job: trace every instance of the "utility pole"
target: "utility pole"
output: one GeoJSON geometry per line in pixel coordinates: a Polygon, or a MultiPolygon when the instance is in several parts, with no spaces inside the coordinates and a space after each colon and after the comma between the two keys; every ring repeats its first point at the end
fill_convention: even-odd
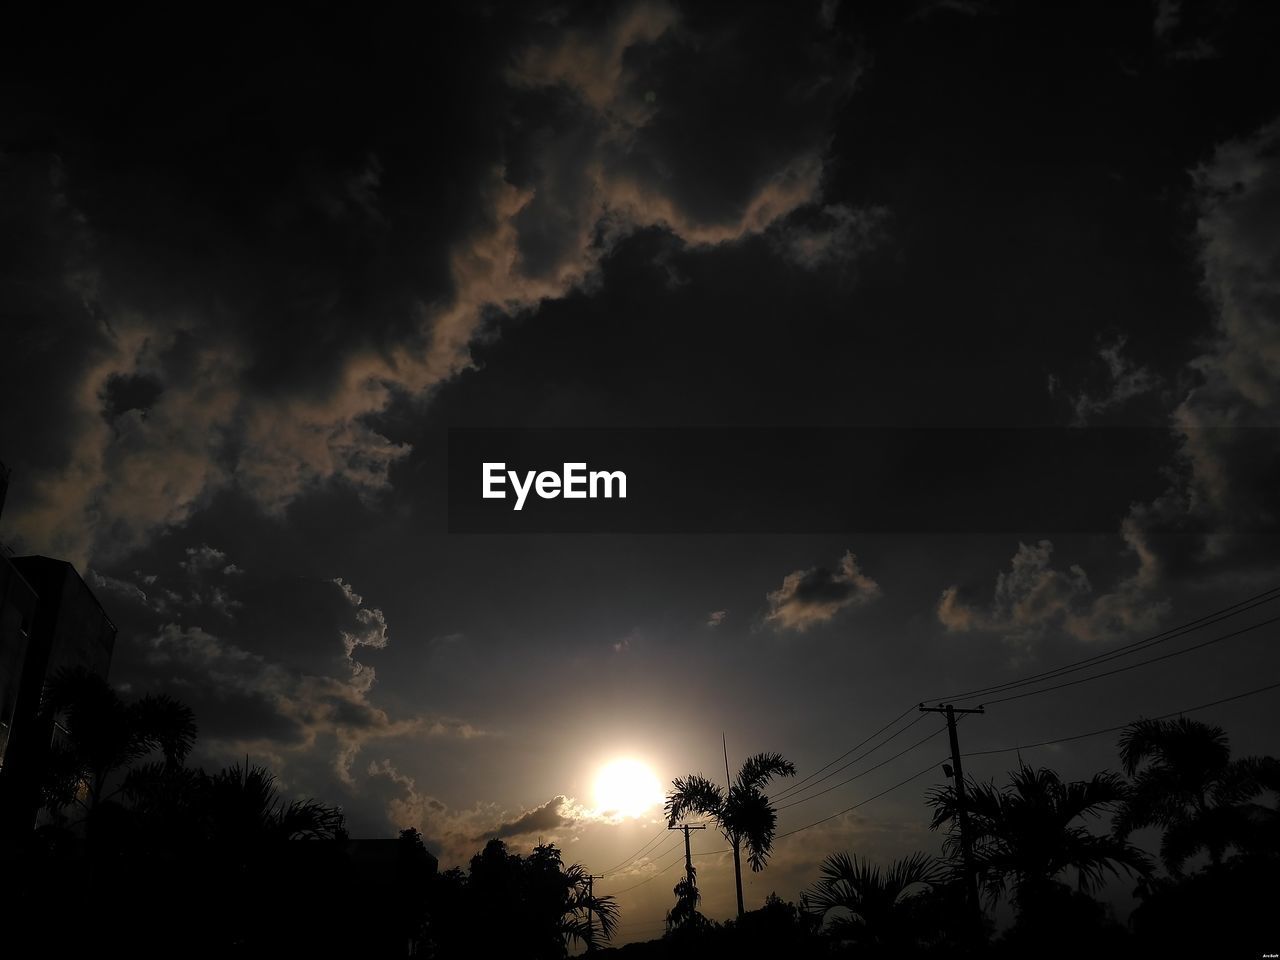
{"type": "Polygon", "coordinates": [[[705,825],[694,825],[684,824],[680,826],[673,826],[669,825],[668,830],[682,830],[684,834],[686,861],[686,877],[688,882],[691,887],[695,886],[694,877],[694,870],[691,859],[691,855],[689,831],[692,830],[705,829],[705,825]]]}
{"type": "Polygon", "coordinates": [[[982,916],[977,886],[977,877],[972,850],[972,840],[968,823],[965,787],[956,727],[956,714],[982,714],[986,711],[982,706],[970,709],[955,708],[951,703],[933,707],[925,707],[922,702],[919,707],[919,711],[946,714],[952,760],[952,772],[957,808],[961,848],[965,874],[965,897],[969,904],[974,924],[973,936],[976,943],[982,936],[982,916]]]}
{"type": "Polygon", "coordinates": [[[594,952],[595,945],[594,940],[593,911],[592,907],[593,901],[593,883],[594,879],[602,879],[604,875],[590,875],[586,876],[587,886],[587,953],[594,952]]]}

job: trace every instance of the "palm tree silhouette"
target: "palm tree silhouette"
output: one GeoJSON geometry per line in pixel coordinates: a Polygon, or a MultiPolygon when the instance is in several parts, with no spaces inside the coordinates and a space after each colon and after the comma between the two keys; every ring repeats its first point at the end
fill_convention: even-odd
{"type": "Polygon", "coordinates": [[[1134,830],[1150,826],[1164,828],[1160,855],[1171,874],[1178,876],[1188,858],[1205,849],[1214,865],[1220,864],[1229,846],[1245,849],[1265,843],[1264,833],[1276,838],[1276,810],[1249,801],[1263,791],[1280,788],[1280,765],[1271,757],[1232,759],[1228,738],[1222,728],[1182,717],[1172,720],[1141,720],[1126,728],[1119,741],[1120,758],[1132,785],[1113,826],[1118,837],[1126,837],[1134,830]]]}
{"type": "Polygon", "coordinates": [[[577,863],[564,868],[561,875],[564,888],[564,905],[560,920],[560,931],[566,942],[578,942],[593,950],[598,939],[609,941],[616,931],[620,910],[614,896],[594,894],[587,869],[577,863]]]}
{"type": "MultiPolygon", "coordinates": [[[[1122,778],[1112,773],[1100,773],[1085,781],[1063,782],[1055,771],[1047,768],[1033,769],[1025,765],[1010,775],[1009,785],[1002,789],[990,783],[967,785],[966,807],[975,863],[985,891],[992,904],[1011,891],[1013,900],[1022,912],[1035,902],[1046,902],[1062,873],[1075,870],[1078,890],[1088,893],[1100,888],[1107,876],[1120,872],[1146,874],[1151,865],[1139,849],[1118,836],[1093,834],[1077,822],[1112,810],[1124,798],[1125,786],[1122,778]]],[[[932,791],[927,800],[934,809],[931,828],[950,827],[945,849],[954,860],[960,846],[956,829],[959,809],[952,786],[932,791]]]]}
{"type": "Polygon", "coordinates": [[[276,777],[263,767],[236,764],[204,779],[200,797],[209,837],[217,844],[258,850],[264,843],[297,839],[341,839],[345,837],[344,816],[340,808],[313,799],[286,801],[280,797],[275,785],[276,777]]]}
{"type": "Polygon", "coordinates": [[[754,872],[761,872],[768,861],[776,829],[776,810],[762,788],[775,778],[795,776],[795,765],[777,753],[761,753],[750,757],[745,761],[727,791],[700,773],[674,779],[664,806],[670,826],[690,813],[706,816],[714,820],[731,845],[734,858],[738,917],[745,913],[741,875],[741,846],[745,844],[750,865],[754,872]]]}
{"type": "Polygon", "coordinates": [[[48,720],[55,721],[57,734],[52,746],[42,789],[44,804],[57,810],[78,803],[89,817],[108,794],[107,785],[113,774],[159,750],[165,768],[179,768],[194,744],[197,730],[193,712],[187,706],[165,695],[147,695],[126,703],[103,678],[81,668],[60,670],[46,685],[41,708],[48,720]]]}
{"type": "Polygon", "coordinates": [[[830,855],[823,862],[820,880],[803,896],[804,909],[824,920],[833,910],[840,913],[828,927],[834,938],[856,942],[860,951],[869,951],[888,956],[898,956],[914,949],[928,933],[930,924],[926,915],[932,905],[926,895],[945,878],[945,870],[937,860],[922,853],[896,860],[883,872],[867,860],[845,853],[830,855]]]}

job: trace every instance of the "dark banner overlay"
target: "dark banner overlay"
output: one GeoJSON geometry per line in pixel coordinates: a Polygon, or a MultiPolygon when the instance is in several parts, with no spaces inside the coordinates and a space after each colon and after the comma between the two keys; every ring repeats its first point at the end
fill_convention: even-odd
{"type": "MultiPolygon", "coordinates": [[[[1179,442],[1166,428],[1042,428],[723,428],[541,429],[459,428],[448,431],[448,527],[450,533],[822,533],[861,532],[986,533],[1035,531],[1115,533],[1133,504],[1150,503],[1177,481],[1179,442]]],[[[1280,432],[1257,430],[1213,435],[1234,449],[1255,447],[1272,474],[1280,432]]],[[[1246,529],[1218,532],[1275,533],[1273,510],[1269,520],[1249,521],[1246,529]]],[[[1271,489],[1280,489],[1280,478],[1270,476],[1271,489]]]]}

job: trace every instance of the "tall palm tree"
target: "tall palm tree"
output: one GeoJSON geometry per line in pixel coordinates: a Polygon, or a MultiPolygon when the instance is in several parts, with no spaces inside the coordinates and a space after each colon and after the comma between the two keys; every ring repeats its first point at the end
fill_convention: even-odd
{"type": "Polygon", "coordinates": [[[1169,720],[1141,720],[1124,729],[1119,742],[1120,759],[1132,783],[1128,796],[1117,812],[1113,830],[1122,838],[1140,828],[1155,826],[1164,828],[1160,856],[1172,875],[1179,875],[1187,859],[1204,849],[1215,865],[1221,862],[1228,848],[1247,849],[1267,842],[1267,832],[1275,839],[1276,810],[1250,801],[1265,790],[1277,790],[1278,765],[1271,757],[1232,759],[1227,734],[1219,727],[1182,717],[1169,720]]]}
{"type": "Polygon", "coordinates": [[[889,956],[898,956],[913,949],[927,936],[929,925],[924,915],[930,907],[927,896],[945,877],[944,867],[933,858],[921,853],[895,861],[883,872],[867,860],[843,853],[829,856],[823,861],[820,880],[803,896],[804,909],[824,920],[833,910],[839,914],[830,924],[830,933],[841,939],[852,940],[862,949],[889,956]]]}
{"type": "Polygon", "coordinates": [[[776,810],[762,789],[776,777],[795,776],[795,765],[777,753],[761,753],[747,758],[727,790],[700,774],[674,779],[664,807],[670,826],[690,814],[711,817],[731,845],[734,859],[738,917],[745,913],[741,875],[741,846],[745,844],[749,862],[754,873],[762,871],[767,863],[776,830],[776,810]]]}
{"type": "MultiPolygon", "coordinates": [[[[993,904],[1008,892],[1021,911],[1051,892],[1061,874],[1075,870],[1078,890],[1088,893],[1100,887],[1108,875],[1118,875],[1119,871],[1145,875],[1151,867],[1142,851],[1118,836],[1092,834],[1079,822],[1113,810],[1125,794],[1123,778],[1111,773],[1096,773],[1090,780],[1065,782],[1050,768],[1033,769],[1024,765],[1010,776],[1009,786],[972,782],[967,786],[966,807],[975,865],[987,896],[993,904]]],[[[931,828],[950,827],[946,848],[953,859],[960,848],[957,830],[959,807],[952,786],[932,791],[927,800],[934,809],[931,828]]]]}
{"type": "Polygon", "coordinates": [[[107,784],[113,774],[158,751],[166,768],[180,767],[194,744],[197,730],[193,712],[185,705],[165,695],[147,695],[132,701],[124,701],[104,678],[83,669],[60,670],[46,685],[41,708],[50,721],[56,720],[58,733],[53,744],[43,786],[45,805],[60,809],[76,802],[90,814],[107,795],[107,784]]]}

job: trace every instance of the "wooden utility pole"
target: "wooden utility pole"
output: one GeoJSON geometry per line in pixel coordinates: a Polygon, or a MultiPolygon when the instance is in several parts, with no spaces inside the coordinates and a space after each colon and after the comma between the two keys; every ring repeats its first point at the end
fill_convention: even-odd
{"type": "Polygon", "coordinates": [[[587,953],[594,952],[595,945],[594,940],[593,911],[592,907],[593,901],[593,883],[594,879],[602,879],[604,875],[589,875],[586,878],[587,884],[587,953]]]}
{"type": "Polygon", "coordinates": [[[685,824],[678,826],[669,825],[668,830],[682,830],[684,834],[686,861],[686,877],[688,882],[691,887],[695,886],[694,877],[694,870],[691,859],[691,853],[689,831],[694,830],[705,829],[705,825],[694,825],[685,824]]]}
{"type": "Polygon", "coordinates": [[[921,712],[945,713],[947,722],[952,760],[952,771],[958,816],[960,840],[965,876],[965,896],[969,905],[974,924],[974,940],[981,939],[982,927],[982,915],[977,886],[977,877],[972,850],[972,840],[968,823],[965,786],[956,727],[956,714],[984,714],[984,707],[968,709],[955,708],[951,703],[934,707],[927,707],[922,704],[918,707],[921,712]]]}

